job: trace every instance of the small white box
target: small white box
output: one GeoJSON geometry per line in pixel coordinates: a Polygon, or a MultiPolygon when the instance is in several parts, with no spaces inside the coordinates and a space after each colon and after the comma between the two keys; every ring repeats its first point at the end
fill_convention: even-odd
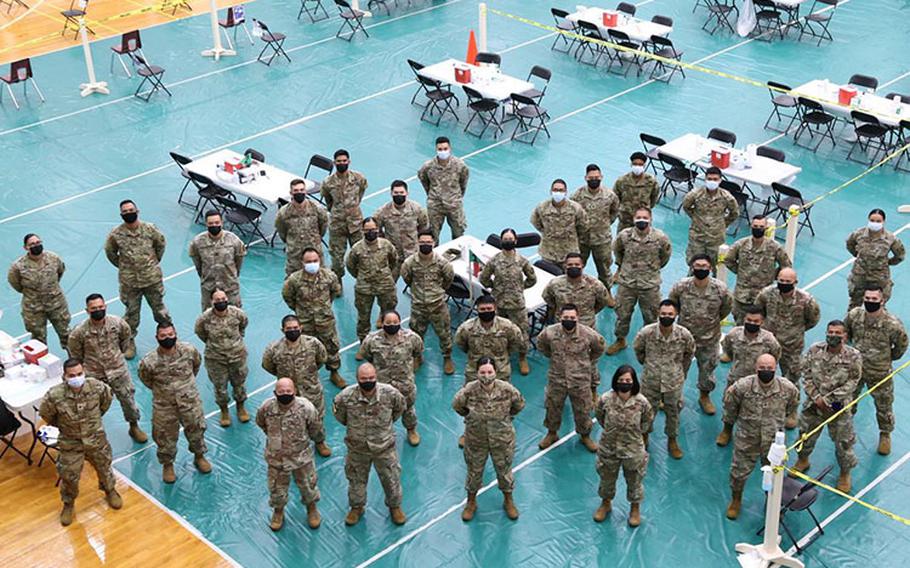
{"type": "Polygon", "coordinates": [[[25,363],[24,353],[17,349],[11,352],[0,352],[0,365],[2,365],[4,369],[12,369],[12,368],[25,363]]]}
{"type": "Polygon", "coordinates": [[[50,353],[38,359],[38,365],[43,368],[44,368],[49,378],[58,378],[62,377],[63,371],[63,362],[59,357],[50,353]]]}

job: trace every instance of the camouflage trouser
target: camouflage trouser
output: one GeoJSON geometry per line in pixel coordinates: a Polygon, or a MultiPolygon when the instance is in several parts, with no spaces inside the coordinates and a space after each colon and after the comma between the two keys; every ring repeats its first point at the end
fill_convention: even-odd
{"type": "Polygon", "coordinates": [[[883,303],[887,302],[892,295],[893,281],[889,278],[871,278],[851,272],[848,278],[848,292],[850,300],[848,310],[863,305],[863,295],[867,286],[876,285],[882,287],[883,303]]]}
{"type": "Polygon", "coordinates": [[[627,487],[627,500],[631,503],[640,503],[644,497],[643,481],[646,471],[649,457],[647,452],[643,452],[642,455],[628,458],[621,458],[611,455],[607,455],[600,449],[597,454],[596,465],[596,470],[601,479],[598,492],[601,499],[606,500],[611,500],[615,497],[617,480],[621,467],[627,487]]]}
{"type": "Polygon", "coordinates": [[[530,343],[529,333],[530,331],[529,320],[527,310],[523,307],[515,309],[510,309],[497,306],[497,315],[505,318],[518,326],[521,331],[524,340],[522,345],[518,352],[519,356],[525,356],[528,351],[530,343]]]}
{"type": "Polygon", "coordinates": [[[697,387],[699,391],[709,393],[713,391],[716,385],[716,378],[714,374],[716,368],[719,362],[718,348],[720,337],[714,337],[709,340],[696,342],[696,350],[694,356],[696,360],[698,371],[697,387]]]}
{"type": "Polygon", "coordinates": [[[21,313],[25,329],[30,333],[33,338],[47,345],[47,330],[48,320],[52,324],[57,334],[62,350],[66,349],[69,336],[69,326],[71,319],[65,298],[62,297],[48,303],[40,309],[32,309],[22,306],[21,313]]]}
{"type": "Polygon", "coordinates": [[[634,210],[626,211],[620,210],[618,217],[617,235],[621,231],[627,228],[630,228],[634,226],[634,210]]]}
{"type": "Polygon", "coordinates": [[[137,335],[140,322],[141,301],[144,296],[152,311],[155,321],[159,324],[172,321],[163,300],[165,293],[163,282],[160,281],[152,285],[141,288],[136,288],[121,282],[120,287],[120,299],[126,308],[124,318],[131,328],[133,338],[137,335]]]}
{"type": "Polygon", "coordinates": [[[651,405],[652,413],[652,425],[649,432],[653,431],[653,420],[658,411],[658,403],[662,400],[665,414],[665,426],[664,431],[668,438],[673,438],[678,437],[680,413],[684,405],[682,388],[666,392],[660,392],[660,385],[658,380],[646,381],[641,385],[641,393],[648,401],[651,405]]]}
{"type": "Polygon", "coordinates": [[[743,428],[737,428],[734,437],[734,443],[730,474],[730,486],[732,491],[737,492],[742,491],[748,478],[754,469],[757,460],[761,459],[763,465],[768,465],[767,452],[773,440],[764,440],[759,436],[750,435],[742,433],[743,428]]]}
{"type": "Polygon", "coordinates": [[[204,436],[206,424],[201,400],[197,392],[191,393],[178,393],[173,400],[161,401],[153,396],[152,431],[153,440],[157,446],[157,459],[162,465],[174,463],[177,452],[177,444],[180,427],[183,426],[185,436],[188,442],[190,452],[194,454],[204,454],[208,451],[204,436]]]}
{"type": "Polygon", "coordinates": [[[135,401],[135,388],[127,367],[123,367],[121,371],[106,371],[102,373],[95,373],[86,367],[87,376],[95,377],[108,385],[119,402],[124,418],[128,422],[137,422],[140,418],[140,410],[135,401]]]}
{"type": "Polygon", "coordinates": [[[612,246],[612,242],[609,241],[605,243],[594,245],[589,245],[582,243],[580,246],[580,253],[583,258],[583,262],[586,266],[589,256],[593,255],[594,265],[597,271],[599,280],[609,289],[611,284],[612,246]]]}
{"type": "Polygon", "coordinates": [[[375,467],[385,494],[385,503],[387,507],[392,508],[400,507],[402,499],[402,491],[400,481],[401,468],[396,450],[394,446],[375,454],[354,450],[349,447],[345,459],[345,475],[349,483],[348,496],[350,508],[362,508],[366,505],[367,491],[367,484],[371,467],[375,467]]]}
{"type": "MultiPolygon", "coordinates": [[[[742,302],[734,298],[732,305],[732,314],[736,325],[738,326],[743,325],[746,307],[753,304],[760,290],[748,290],[748,301],[742,302]]],[[[736,292],[742,293],[742,289],[737,289],[736,292]]]]}
{"type": "Polygon", "coordinates": [[[358,339],[362,341],[371,330],[373,328],[372,309],[374,301],[379,305],[381,311],[393,309],[397,306],[397,291],[393,288],[389,290],[378,293],[368,293],[359,291],[355,287],[355,304],[358,314],[357,324],[356,328],[358,339]]]}
{"type": "Polygon", "coordinates": [[[325,417],[325,400],[323,388],[320,383],[316,382],[315,384],[307,384],[297,383],[296,386],[298,396],[302,396],[311,402],[315,407],[319,421],[319,431],[316,435],[311,437],[312,441],[317,444],[325,441],[326,434],[324,425],[325,417]]]}
{"type": "MultiPolygon", "coordinates": [[[[895,425],[895,416],[893,410],[894,396],[894,379],[892,378],[873,391],[870,395],[874,401],[876,412],[876,417],[880,432],[887,433],[893,432],[895,425]]],[[[864,386],[871,389],[875,385],[891,373],[891,369],[880,372],[874,372],[864,367],[861,378],[853,395],[854,400],[861,395],[864,386]]],[[[855,413],[858,405],[854,405],[851,410],[855,413]]]]}
{"type": "Polygon", "coordinates": [[[412,304],[409,327],[415,333],[425,340],[426,330],[431,324],[439,339],[440,349],[444,357],[451,356],[453,341],[451,327],[451,317],[447,303],[443,301],[435,305],[412,304]]]}
{"type": "Polygon", "coordinates": [[[592,429],[591,411],[593,402],[591,385],[575,386],[568,386],[563,384],[548,382],[545,391],[545,412],[544,424],[548,431],[558,432],[561,425],[566,398],[570,399],[572,408],[576,432],[583,437],[589,435],[592,429]]]}
{"type": "Polygon", "coordinates": [[[112,466],[112,450],[106,438],[102,433],[89,440],[89,444],[73,440],[60,440],[57,446],[59,453],[56,463],[57,472],[60,479],[60,493],[63,504],[73,504],[79,493],[79,483],[85,459],[89,462],[96,471],[99,482],[99,489],[108,492],[115,488],[115,481],[112,466]]]}
{"type": "MultiPolygon", "coordinates": [[[[241,299],[239,281],[230,286],[224,286],[220,287],[227,295],[229,304],[242,309],[242,303],[241,299]]],[[[215,286],[201,286],[201,307],[203,312],[212,306],[211,297],[215,290],[219,288],[215,286]]]]}
{"type": "Polygon", "coordinates": [[[417,415],[415,410],[415,406],[417,394],[417,388],[416,384],[412,382],[408,383],[393,381],[391,385],[395,387],[404,397],[406,401],[406,408],[402,415],[401,420],[406,429],[409,430],[416,428],[418,421],[417,415]]]}
{"type": "Polygon", "coordinates": [[[340,368],[340,342],[337,330],[336,322],[333,314],[326,316],[322,314],[314,318],[312,313],[304,313],[298,310],[297,314],[300,324],[302,333],[317,338],[323,345],[327,352],[327,359],[324,367],[329,370],[336,370],[340,368]]]}
{"type": "Polygon", "coordinates": [[[717,259],[718,261],[719,248],[723,241],[717,243],[695,239],[694,240],[690,235],[686,250],[686,261],[687,265],[691,265],[691,258],[698,254],[705,254],[709,256],[711,260],[711,265],[716,269],[712,271],[716,273],[717,259]]]}
{"type": "Polygon", "coordinates": [[[302,502],[307,505],[320,501],[320,494],[317,484],[317,472],[312,460],[297,469],[290,470],[280,467],[268,466],[267,479],[269,494],[269,507],[274,508],[284,508],[289,500],[288,493],[292,474],[301,495],[302,502]]]}
{"type": "Polygon", "coordinates": [[[247,398],[245,383],[248,373],[247,361],[245,354],[242,358],[230,361],[205,357],[205,364],[208,376],[214,387],[216,404],[220,407],[225,407],[229,404],[228,383],[232,386],[234,400],[238,403],[244,402],[247,398]]]}
{"type": "Polygon", "coordinates": [[[780,341],[781,351],[781,356],[778,362],[781,374],[792,382],[795,386],[799,387],[801,376],[801,358],[804,345],[802,341],[795,344],[786,344],[780,341]]]}
{"type": "Polygon", "coordinates": [[[464,234],[467,224],[462,204],[450,206],[435,202],[427,202],[427,209],[429,226],[430,232],[431,230],[439,243],[440,241],[439,236],[444,221],[447,221],[452,233],[452,239],[458,238],[464,234]]]}
{"type": "Polygon", "coordinates": [[[659,286],[642,290],[633,288],[619,284],[616,297],[616,308],[615,339],[625,339],[629,332],[631,318],[636,304],[639,304],[645,325],[655,322],[657,318],[658,309],[661,299],[659,286]]]}
{"type": "Polygon", "coordinates": [[[361,240],[362,236],[362,230],[358,228],[356,231],[349,231],[345,224],[339,227],[330,226],[329,231],[329,250],[332,262],[331,268],[341,280],[345,273],[344,261],[346,249],[361,240]]]}
{"type": "MultiPolygon", "coordinates": [[[[847,472],[857,465],[858,461],[853,449],[855,441],[855,434],[853,426],[853,414],[846,412],[827,424],[828,433],[834,445],[838,464],[842,472],[847,472]]],[[[799,416],[799,433],[801,437],[813,430],[829,418],[833,413],[821,411],[812,401],[806,401],[799,416]]],[[[802,448],[799,452],[798,457],[808,459],[813,451],[821,433],[820,431],[804,441],[802,448]]]]}
{"type": "Polygon", "coordinates": [[[495,444],[491,444],[484,436],[473,436],[467,431],[465,432],[464,455],[467,472],[465,485],[466,491],[470,494],[477,493],[483,484],[483,476],[487,458],[491,458],[497,478],[499,489],[504,493],[512,493],[514,485],[514,478],[512,469],[515,447],[514,436],[507,440],[498,440],[495,444]]]}

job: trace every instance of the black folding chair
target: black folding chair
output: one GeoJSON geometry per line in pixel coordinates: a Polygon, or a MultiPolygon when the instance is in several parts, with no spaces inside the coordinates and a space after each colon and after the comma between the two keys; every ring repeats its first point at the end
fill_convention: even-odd
{"type": "MultiPolygon", "coordinates": [[[[304,174],[304,178],[309,179],[309,172],[312,167],[322,170],[326,172],[326,177],[334,170],[334,163],[332,159],[318,154],[314,154],[310,158],[304,174]]],[[[315,187],[306,193],[324,205],[325,204],[321,196],[321,192],[322,180],[314,180],[315,187]]]]}
{"type": "Polygon", "coordinates": [[[188,186],[192,183],[192,179],[186,169],[185,166],[191,163],[193,160],[186,156],[185,156],[172,151],[168,153],[170,156],[178,166],[180,168],[182,176],[186,181],[178,197],[178,204],[191,205],[193,204],[189,202],[183,202],[182,198],[188,186]]]}
{"type": "Polygon", "coordinates": [[[656,15],[652,17],[651,22],[669,27],[673,27],[674,22],[672,18],[666,16],[660,15],[656,15]]]}
{"type": "Polygon", "coordinates": [[[750,199],[742,187],[738,183],[723,178],[720,182],[720,188],[725,190],[733,196],[739,207],[739,216],[736,222],[732,224],[727,230],[727,234],[731,236],[736,236],[743,221],[747,225],[751,225],[751,219],[749,215],[748,206],[750,199]]]}
{"type": "Polygon", "coordinates": [[[487,129],[493,125],[494,140],[503,130],[502,123],[499,119],[500,107],[500,102],[496,100],[484,98],[479,92],[463,84],[462,88],[467,98],[466,106],[472,113],[465,127],[464,131],[469,134],[482,138],[487,129]],[[479,133],[470,132],[469,127],[475,118],[479,119],[483,126],[479,133]]]}
{"type": "Polygon", "coordinates": [[[896,97],[904,104],[910,104],[910,95],[893,92],[888,94],[884,97],[892,101],[896,97]]]}
{"type": "Polygon", "coordinates": [[[649,43],[652,47],[652,52],[658,56],[672,61],[666,62],[659,60],[653,60],[654,64],[649,78],[668,83],[672,80],[673,75],[677,72],[681,73],[682,77],[686,78],[683,66],[671,62],[674,61],[680,61],[684,53],[676,49],[672,41],[668,38],[662,36],[652,35],[649,43]]]}
{"type": "Polygon", "coordinates": [[[240,233],[242,239],[248,247],[253,239],[257,237],[266,243],[271,244],[271,240],[262,233],[260,220],[263,211],[242,204],[229,197],[217,196],[216,200],[220,207],[225,226],[226,225],[240,233]]]}
{"type": "Polygon", "coordinates": [[[545,132],[548,138],[552,138],[546,125],[546,121],[550,118],[546,109],[539,106],[536,100],[518,93],[512,93],[510,96],[512,103],[512,114],[518,121],[510,139],[533,145],[541,130],[545,132]],[[534,135],[528,143],[526,140],[521,139],[525,134],[534,129],[534,135]]]}
{"type": "MultiPolygon", "coordinates": [[[[569,12],[556,8],[551,8],[551,13],[554,19],[555,27],[560,30],[574,34],[579,32],[576,26],[572,21],[568,20],[569,12]]],[[[566,35],[562,33],[557,33],[550,50],[555,50],[564,53],[569,53],[574,45],[578,40],[574,37],[566,35]],[[560,42],[565,45],[565,49],[558,49],[557,46],[560,42]]]]}
{"type": "Polygon", "coordinates": [[[792,125],[799,118],[797,101],[795,97],[786,93],[792,91],[790,86],[780,83],[768,80],[767,84],[772,104],[772,110],[767,119],[764,128],[773,130],[779,132],[788,132],[792,125]],[[785,129],[781,130],[769,127],[770,122],[775,116],[779,124],[785,119],[789,119],[789,123],[785,129]],[[780,109],[793,109],[793,115],[782,114],[780,109]]]}
{"type": "Polygon", "coordinates": [[[579,40],[574,56],[581,63],[596,67],[601,58],[605,55],[612,58],[608,53],[607,47],[602,42],[606,41],[602,35],[598,26],[593,23],[583,20],[578,20],[578,26],[579,32],[587,40],[579,40]],[[591,61],[584,61],[584,53],[590,53],[592,57],[591,61]]]}
{"type": "MultiPolygon", "coordinates": [[[[910,143],[910,119],[905,119],[900,121],[898,126],[895,130],[895,149],[899,149],[902,148],[910,143]]],[[[896,157],[894,165],[894,170],[906,171],[910,171],[910,169],[902,168],[901,164],[906,158],[910,163],[910,149],[905,149],[896,157]]]]}
{"type": "Polygon", "coordinates": [[[759,40],[765,37],[770,41],[774,33],[777,32],[782,40],[784,37],[784,24],[781,11],[775,3],[771,0],[753,0],[754,10],[756,18],[756,25],[753,32],[759,40]]]}
{"type": "Polygon", "coordinates": [[[142,43],[139,30],[136,30],[122,34],[120,44],[112,46],[111,47],[110,73],[113,74],[114,68],[114,61],[115,55],[119,60],[121,65],[129,78],[133,77],[132,76],[129,68],[122,57],[133,52],[137,52],[144,57],[142,49],[142,43]]]}
{"type": "Polygon", "coordinates": [[[773,194],[770,213],[776,217],[778,221],[778,226],[784,226],[789,215],[789,208],[795,205],[801,209],[801,214],[799,218],[797,236],[804,227],[808,227],[812,236],[815,235],[810,216],[812,207],[804,208],[806,203],[803,197],[799,191],[791,187],[776,182],[772,184],[773,194]]]}
{"type": "Polygon", "coordinates": [[[533,88],[523,92],[522,94],[540,102],[544,96],[552,76],[552,72],[548,69],[540,66],[534,65],[530,71],[526,81],[531,82],[532,78],[537,78],[543,80],[543,85],[541,89],[533,88]]]}
{"type": "Polygon", "coordinates": [[[786,156],[784,152],[778,149],[768,146],[759,146],[756,150],[756,154],[759,156],[766,157],[775,160],[779,162],[786,162],[786,156]]]}
{"type": "MultiPolygon", "coordinates": [[[[64,18],[64,26],[60,35],[65,35],[68,30],[72,29],[74,32],[74,40],[78,38],[80,26],[80,19],[84,19],[87,14],[88,4],[89,0],[72,0],[68,10],[61,11],[60,13],[64,18]]],[[[95,32],[86,24],[85,26],[88,33],[95,35],[95,32]]]]}
{"type": "Polygon", "coordinates": [[[663,153],[658,150],[657,155],[657,159],[661,162],[663,169],[664,180],[660,188],[660,196],[659,200],[662,201],[668,196],[669,191],[673,190],[673,196],[684,195],[693,189],[694,182],[697,178],[698,172],[687,167],[681,160],[663,153]]]}
{"type": "MultiPolygon", "coordinates": [[[[419,77],[419,72],[426,66],[411,59],[407,59],[407,63],[414,74],[415,78],[419,77]]],[[[416,98],[423,90],[418,81],[418,88],[413,95],[411,100],[411,104],[415,104],[416,98]]]]}
{"type": "Polygon", "coordinates": [[[645,152],[649,159],[650,166],[656,177],[660,173],[657,168],[657,164],[660,163],[662,167],[663,165],[658,158],[658,148],[668,143],[664,139],[657,136],[645,133],[640,133],[639,137],[645,152]]]}
{"type": "Polygon", "coordinates": [[[812,141],[815,137],[815,134],[819,134],[819,140],[812,152],[816,152],[825,138],[829,139],[834,147],[836,143],[834,135],[833,127],[836,121],[836,117],[830,113],[826,112],[821,104],[814,100],[803,97],[798,97],[797,99],[800,124],[794,134],[794,143],[798,145],[799,139],[803,132],[808,132],[812,141]]]}
{"type": "Polygon", "coordinates": [[[559,264],[543,259],[538,259],[532,265],[546,272],[555,276],[559,276],[564,274],[564,270],[559,264]]]}
{"type": "Polygon", "coordinates": [[[849,78],[848,84],[866,89],[869,92],[874,92],[878,87],[879,82],[877,78],[871,76],[860,74],[854,74],[849,78]]]}
{"type": "Polygon", "coordinates": [[[736,21],[739,17],[739,11],[735,4],[727,4],[723,1],[719,0],[704,0],[709,13],[708,18],[701,28],[712,35],[720,29],[726,29],[735,34],[735,29],[731,20],[736,21]],[[714,21],[714,26],[708,31],[708,26],[714,21]]]}
{"type": "Polygon", "coordinates": [[[833,41],[833,37],[829,30],[830,24],[840,0],[814,0],[813,4],[801,27],[800,33],[797,40],[800,42],[804,34],[818,39],[817,46],[820,46],[823,40],[833,41]]]}
{"type": "Polygon", "coordinates": [[[874,151],[867,161],[853,160],[862,163],[869,165],[875,164],[880,152],[883,156],[887,155],[893,130],[889,127],[882,124],[877,117],[865,112],[855,110],[851,113],[856,139],[847,155],[847,160],[852,160],[852,155],[855,149],[859,148],[868,156],[870,149],[874,151]]]}
{"type": "Polygon", "coordinates": [[[336,33],[336,37],[347,41],[351,41],[358,30],[363,32],[365,36],[370,37],[363,25],[363,19],[365,12],[361,10],[354,10],[346,0],[334,0],[335,3],[339,10],[342,21],[342,25],[336,33]],[[350,29],[350,35],[346,36],[341,32],[346,29],[350,29]]]}
{"type": "Polygon", "coordinates": [[[31,464],[30,455],[17,448],[14,444],[16,433],[22,425],[21,421],[7,407],[4,402],[0,398],[0,442],[4,447],[0,454],[1,459],[10,448],[17,454],[24,458],[31,464]]]}
{"type": "MultiPolygon", "coordinates": [[[[809,481],[803,482],[785,475],[782,489],[781,506],[779,520],[780,525],[791,540],[798,554],[800,554],[820,536],[824,534],[824,530],[818,519],[810,508],[818,498],[819,492],[817,486],[809,481]],[[809,514],[815,524],[816,532],[804,546],[800,547],[797,539],[784,521],[786,512],[798,512],[804,510],[809,514]]],[[[815,480],[821,482],[833,468],[832,464],[821,471],[815,480]]],[[[755,533],[760,536],[764,533],[764,526],[755,533]]]]}
{"type": "Polygon", "coordinates": [[[480,52],[476,54],[476,55],[474,64],[478,65],[482,65],[501,66],[501,55],[497,53],[487,52],[480,52]]]}
{"type": "Polygon", "coordinates": [[[220,197],[233,198],[233,194],[217,185],[209,177],[187,170],[189,176],[191,181],[197,190],[197,201],[194,210],[194,222],[199,222],[208,207],[212,207],[217,210],[220,210],[220,203],[216,200],[220,197]]]}
{"type": "Polygon", "coordinates": [[[136,69],[137,75],[143,78],[136,90],[134,96],[148,102],[153,94],[159,90],[163,90],[169,97],[173,95],[162,82],[165,71],[162,67],[155,65],[150,65],[143,56],[135,52],[131,52],[129,55],[136,69]],[[145,97],[140,94],[143,87],[147,82],[151,88],[145,97]]]}
{"type": "Polygon", "coordinates": [[[633,66],[637,68],[636,77],[641,74],[643,67],[643,61],[640,54],[636,52],[642,49],[641,45],[631,40],[628,34],[613,28],[608,29],[608,35],[610,42],[627,49],[636,51],[628,51],[624,49],[611,48],[614,54],[607,68],[607,72],[612,72],[614,63],[618,63],[621,74],[626,77],[629,71],[633,66]]]}
{"type": "MultiPolygon", "coordinates": [[[[456,274],[453,279],[452,283],[446,291],[448,301],[452,302],[460,312],[468,312],[462,319],[468,319],[473,311],[473,306],[469,300],[472,296],[471,290],[469,289],[468,285],[460,275],[456,274]]],[[[452,321],[453,330],[457,327],[456,322],[452,321]]]]}
{"type": "Polygon", "coordinates": [[[629,16],[635,16],[637,10],[636,5],[625,2],[621,2],[617,5],[616,10],[629,16]]]}
{"type": "Polygon", "coordinates": [[[269,66],[274,59],[280,55],[286,58],[290,64],[291,59],[283,47],[286,38],[285,34],[278,32],[272,32],[264,22],[254,19],[254,25],[258,27],[260,31],[260,39],[265,43],[256,60],[269,66]],[[273,51],[267,60],[263,60],[263,56],[269,48],[273,51]]]}
{"type": "Polygon", "coordinates": [[[720,142],[732,148],[736,145],[737,138],[736,134],[731,131],[719,128],[711,128],[708,133],[706,139],[712,140],[720,142]]]}
{"type": "MultiPolygon", "coordinates": [[[[523,248],[540,245],[541,240],[540,233],[530,232],[528,233],[521,233],[516,235],[516,248],[523,248]]],[[[490,233],[485,242],[498,249],[501,249],[501,239],[498,233],[490,233]]]]}
{"type": "Polygon", "coordinates": [[[253,160],[260,163],[265,163],[266,161],[265,155],[259,151],[253,148],[248,148],[243,152],[244,156],[249,156],[253,160]]]}
{"type": "Polygon", "coordinates": [[[438,126],[447,111],[458,121],[458,117],[455,111],[452,107],[452,101],[457,99],[454,93],[446,86],[439,81],[425,77],[421,75],[417,75],[417,79],[420,84],[427,102],[421,115],[420,120],[430,122],[427,118],[432,116],[434,112],[438,112],[439,116],[433,125],[438,126]]]}
{"type": "Polygon", "coordinates": [[[301,0],[301,6],[297,17],[298,21],[305,12],[312,22],[313,23],[324,20],[330,17],[323,5],[321,0],[301,0]],[[323,16],[319,17],[319,11],[322,10],[323,16]]]}

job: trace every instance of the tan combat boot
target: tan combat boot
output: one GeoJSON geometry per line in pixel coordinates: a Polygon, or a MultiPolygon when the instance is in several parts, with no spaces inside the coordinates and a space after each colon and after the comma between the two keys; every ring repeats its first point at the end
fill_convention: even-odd
{"type": "Polygon", "coordinates": [[[210,463],[203,454],[196,454],[194,461],[194,465],[200,473],[207,474],[212,471],[212,467],[210,463]]]}
{"type": "Polygon", "coordinates": [[[611,512],[612,508],[611,500],[607,499],[603,499],[601,504],[598,508],[593,515],[593,520],[599,523],[604,521],[609,513],[611,512]]]}
{"type": "Polygon", "coordinates": [[[174,469],[173,463],[163,464],[163,469],[162,478],[165,483],[169,484],[173,484],[176,480],[176,475],[174,469]]]}
{"type": "Polygon", "coordinates": [[[553,445],[558,439],[558,434],[553,431],[548,431],[544,438],[540,441],[538,445],[539,449],[543,450],[553,445]]]}
{"type": "Polygon", "coordinates": [[[228,406],[224,405],[225,406],[220,406],[220,413],[219,422],[220,426],[225,428],[231,426],[232,420],[229,411],[228,406]]]}
{"type": "Polygon", "coordinates": [[[327,457],[331,456],[331,448],[323,441],[315,444],[316,453],[322,457],[327,457]]]}
{"type": "Polygon", "coordinates": [[[458,442],[458,447],[462,449],[464,448],[465,444],[465,439],[464,435],[463,435],[459,437],[458,442]]]}
{"type": "Polygon", "coordinates": [[[610,286],[605,284],[605,287],[607,291],[607,299],[605,305],[609,308],[614,309],[616,306],[616,301],[612,293],[610,286]]]}
{"type": "Polygon", "coordinates": [[[704,391],[700,391],[699,404],[703,412],[707,415],[713,415],[717,412],[715,406],[711,400],[710,393],[704,391]]]}
{"type": "Polygon", "coordinates": [[[312,529],[317,529],[321,524],[321,516],[318,510],[317,506],[315,502],[307,504],[307,516],[308,526],[312,529]]]}
{"type": "Polygon", "coordinates": [[[715,441],[717,446],[724,447],[729,444],[732,434],[733,430],[733,424],[724,423],[722,431],[718,435],[715,441]]]}
{"type": "Polygon", "coordinates": [[[106,499],[109,505],[112,509],[117,510],[121,509],[123,505],[123,501],[121,495],[115,490],[117,489],[113,489],[106,493],[106,499]]]}
{"type": "Polygon", "coordinates": [[[348,513],[345,518],[345,524],[348,526],[352,526],[357,524],[363,514],[363,507],[352,507],[348,513]]]}
{"type": "Polygon", "coordinates": [[[140,444],[148,442],[148,437],[146,433],[140,428],[137,422],[130,422],[128,434],[135,442],[140,444]]]}
{"type": "MultiPolygon", "coordinates": [[[[799,457],[796,463],[792,469],[796,470],[803,473],[810,469],[810,463],[808,457],[799,457]]],[[[788,474],[792,477],[796,478],[797,476],[792,473],[788,474]]]]}
{"type": "Polygon", "coordinates": [[[241,423],[246,423],[250,421],[250,416],[247,410],[245,409],[244,402],[236,402],[236,411],[238,419],[241,423]]]}
{"type": "Polygon", "coordinates": [[[330,381],[336,388],[342,389],[346,387],[347,383],[339,373],[338,369],[332,369],[330,375],[330,381]]]}
{"type": "Polygon", "coordinates": [[[416,428],[407,430],[407,438],[409,445],[414,446],[419,446],[421,439],[419,434],[416,430],[416,428]]]}
{"type": "Polygon", "coordinates": [[[444,374],[448,375],[452,375],[455,371],[455,367],[451,356],[445,356],[444,359],[444,374]]]}
{"type": "Polygon", "coordinates": [[[64,505],[59,518],[62,526],[68,526],[72,523],[74,516],[74,509],[73,504],[64,504],[64,505]]]}
{"type": "Polygon", "coordinates": [[[529,366],[526,355],[520,355],[519,358],[519,371],[522,376],[527,376],[530,371],[529,366]]]}
{"type": "Polygon", "coordinates": [[[628,523],[630,527],[637,527],[641,524],[640,507],[640,503],[632,503],[630,509],[630,514],[628,519],[628,523]]]}
{"type": "Polygon", "coordinates": [[[467,500],[465,507],[462,513],[461,517],[464,522],[469,522],[473,519],[476,512],[477,507],[476,498],[476,493],[468,493],[467,500]]]}
{"type": "Polygon", "coordinates": [[[131,339],[129,345],[124,353],[124,357],[129,360],[135,359],[136,353],[136,348],[134,339],[131,339]]]}
{"type": "Polygon", "coordinates": [[[607,355],[610,356],[614,355],[627,347],[626,339],[624,338],[619,338],[612,344],[607,347],[606,352],[607,355]]]}
{"type": "Polygon", "coordinates": [[[878,448],[877,450],[880,455],[889,455],[891,452],[891,440],[890,433],[886,432],[880,432],[880,436],[878,448]]]}
{"type": "Polygon", "coordinates": [[[719,358],[719,362],[724,363],[729,363],[733,360],[732,359],[730,355],[723,351],[721,351],[721,354],[719,358]]]}
{"type": "Polygon", "coordinates": [[[272,515],[269,526],[272,531],[277,531],[281,529],[283,525],[284,521],[284,508],[275,508],[272,515]]]}
{"type": "Polygon", "coordinates": [[[507,517],[511,520],[517,520],[519,516],[519,512],[515,506],[511,493],[504,493],[503,508],[505,510],[507,517]]]}
{"type": "Polygon", "coordinates": [[[846,494],[850,494],[851,490],[851,475],[849,471],[845,471],[841,470],[840,474],[837,481],[836,488],[840,491],[846,494]]]}
{"type": "Polygon", "coordinates": [[[596,453],[598,448],[597,444],[594,441],[589,435],[585,435],[580,438],[581,442],[588,451],[592,453],[596,453]]]}
{"type": "Polygon", "coordinates": [[[390,508],[390,515],[392,522],[396,525],[403,525],[406,521],[406,516],[400,507],[390,508]]]}
{"type": "Polygon", "coordinates": [[[672,458],[678,460],[683,457],[683,452],[679,446],[675,437],[672,437],[668,439],[667,448],[668,452],[672,458]]]}
{"type": "Polygon", "coordinates": [[[728,505],[726,512],[726,517],[731,520],[736,520],[740,512],[742,496],[742,489],[737,491],[733,491],[732,495],[732,499],[728,505]]]}

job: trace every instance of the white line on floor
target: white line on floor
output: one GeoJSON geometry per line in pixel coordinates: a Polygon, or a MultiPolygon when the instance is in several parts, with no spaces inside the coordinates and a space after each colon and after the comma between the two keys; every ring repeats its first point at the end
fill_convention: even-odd
{"type": "MultiPolygon", "coordinates": [[[[854,263],[856,258],[850,258],[811,282],[801,289],[805,290],[809,290],[827,279],[846,267],[854,263]]],[[[909,222],[894,232],[896,236],[910,228],[910,223],[909,222]]]]}

